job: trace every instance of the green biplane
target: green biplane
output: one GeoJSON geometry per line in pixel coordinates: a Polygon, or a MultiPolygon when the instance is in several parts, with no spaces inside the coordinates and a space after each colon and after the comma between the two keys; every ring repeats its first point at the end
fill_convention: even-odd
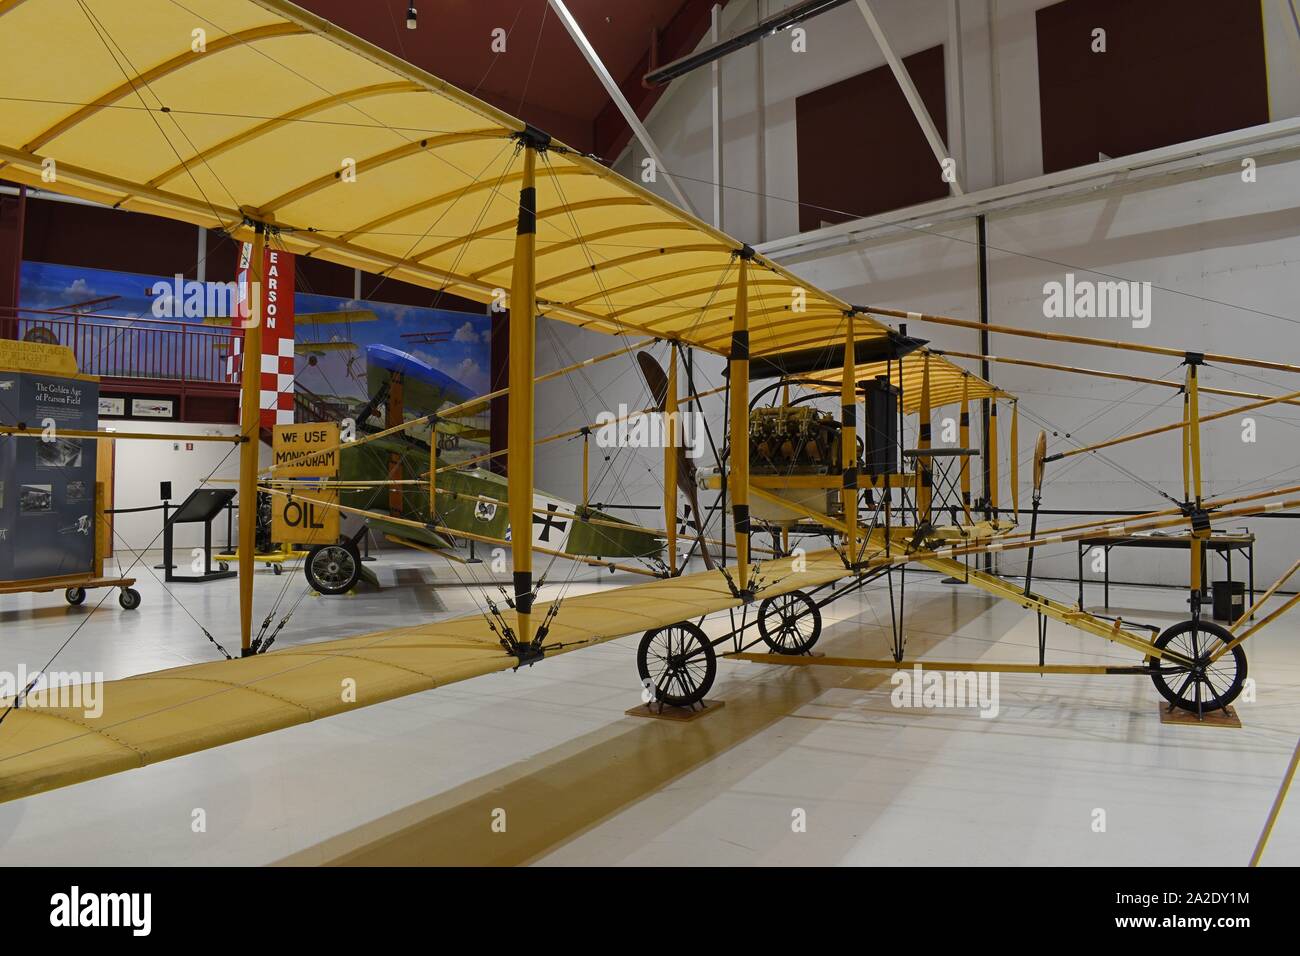
{"type": "MultiPolygon", "coordinates": [[[[462,541],[506,548],[512,538],[506,478],[477,465],[491,454],[466,455],[464,445],[486,445],[488,433],[482,422],[487,412],[487,401],[465,407],[474,397],[466,386],[411,354],[382,344],[366,347],[368,399],[357,409],[354,400],[312,395],[299,409],[316,419],[353,420],[360,443],[342,446],[337,484],[341,512],[366,512],[362,526],[338,541],[310,548],[303,569],[311,587],[323,594],[344,594],[365,577],[376,583],[361,562],[360,543],[368,530],[382,535],[389,541],[463,562],[457,551],[462,541]],[[386,436],[378,433],[455,405],[458,412],[429,426],[408,428],[386,436]],[[429,510],[430,442],[438,443],[435,510],[429,510]]],[[[617,570],[617,559],[630,559],[656,574],[663,570],[664,534],[629,523],[599,508],[576,504],[539,490],[535,493],[531,526],[534,547],[543,552],[617,570]]]]}

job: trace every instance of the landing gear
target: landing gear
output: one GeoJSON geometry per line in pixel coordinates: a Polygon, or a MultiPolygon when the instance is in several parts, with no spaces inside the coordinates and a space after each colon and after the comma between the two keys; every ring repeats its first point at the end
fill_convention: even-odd
{"type": "Polygon", "coordinates": [[[1188,620],[1168,628],[1153,642],[1157,648],[1168,649],[1194,661],[1194,668],[1148,657],[1148,664],[1152,669],[1152,679],[1158,691],[1172,706],[1197,714],[1226,708],[1241,692],[1247,673],[1246,655],[1240,644],[1214,661],[1210,660],[1235,638],[1226,628],[1212,622],[1201,620],[1188,620]]]}
{"type": "Polygon", "coordinates": [[[701,628],[689,622],[681,622],[646,632],[640,643],[637,654],[637,666],[643,685],[654,694],[653,701],[679,707],[690,707],[702,701],[713,683],[716,675],[716,655],[713,645],[701,628]]]}
{"type": "Polygon", "coordinates": [[[312,588],[322,594],[329,595],[343,594],[352,589],[360,578],[361,562],[359,553],[354,544],[348,543],[316,546],[309,551],[304,567],[306,577],[312,588]]]}
{"type": "Polygon", "coordinates": [[[810,596],[797,590],[785,594],[764,599],[758,608],[758,629],[763,640],[775,653],[789,655],[806,654],[820,637],[822,622],[819,608],[810,596]]]}

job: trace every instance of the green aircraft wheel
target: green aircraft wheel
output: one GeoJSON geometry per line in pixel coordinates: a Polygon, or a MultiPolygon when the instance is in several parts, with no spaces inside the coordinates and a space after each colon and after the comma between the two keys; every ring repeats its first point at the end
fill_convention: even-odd
{"type": "Polygon", "coordinates": [[[1247,673],[1246,654],[1240,645],[1212,662],[1211,658],[1234,639],[1234,635],[1223,626],[1204,620],[1187,620],[1174,625],[1163,632],[1153,643],[1158,648],[1172,650],[1194,661],[1195,668],[1151,658],[1146,659],[1157,691],[1173,706],[1197,714],[1226,708],[1241,692],[1247,673]]]}
{"type": "Polygon", "coordinates": [[[643,687],[654,695],[651,703],[657,702],[679,707],[690,707],[702,701],[713,683],[716,675],[716,655],[713,645],[701,628],[689,622],[681,622],[646,632],[640,643],[637,654],[637,664],[643,687]]]}
{"type": "Polygon", "coordinates": [[[304,571],[307,579],[312,588],[322,594],[333,595],[345,593],[355,586],[360,577],[361,567],[359,552],[352,546],[344,544],[317,545],[310,550],[304,563],[304,571]]]}
{"type": "Polygon", "coordinates": [[[766,598],[761,602],[758,612],[758,629],[763,640],[773,652],[786,655],[805,655],[819,639],[822,628],[820,609],[810,596],[798,590],[785,594],[766,598]]]}

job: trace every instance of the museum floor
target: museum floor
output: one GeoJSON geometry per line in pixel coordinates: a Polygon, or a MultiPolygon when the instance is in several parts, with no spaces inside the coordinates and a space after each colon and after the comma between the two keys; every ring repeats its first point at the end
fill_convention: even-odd
{"type": "MultiPolygon", "coordinates": [[[[51,864],[780,864],[929,864],[1238,865],[1248,860],[1300,729],[1300,613],[1272,625],[1247,645],[1257,699],[1237,702],[1243,728],[1162,725],[1150,680],[1124,676],[1001,676],[998,715],[985,720],[974,710],[895,708],[889,673],[721,661],[713,697],[726,706],[688,723],[624,716],[640,702],[633,636],[514,672],[492,675],[126,773],[0,806],[0,859],[12,867],[51,864]]],[[[82,624],[52,669],[102,671],[107,679],[215,657],[190,614],[235,646],[236,581],[171,586],[179,604],[146,571],[139,611],[121,611],[113,595],[86,620],[103,591],[70,609],[57,594],[0,597],[0,670],[39,666],[82,624]]],[[[473,599],[440,559],[390,551],[373,564],[385,590],[303,600],[278,644],[337,637],[473,610],[473,599]]],[[[910,654],[954,660],[1034,660],[1035,619],[1020,609],[926,575],[908,577],[910,654]]],[[[819,651],[846,656],[885,657],[888,616],[886,593],[877,587],[828,607],[819,651]]],[[[1113,612],[1157,623],[1174,621],[1185,596],[1173,590],[1113,587],[1113,612]]],[[[1048,660],[1065,663],[1134,662],[1095,638],[1052,625],[1048,660]]],[[[1300,800],[1292,794],[1263,862],[1300,864],[1300,800]]],[[[289,602],[302,593],[303,577],[258,571],[258,620],[282,588],[289,602]]],[[[573,588],[606,588],[619,579],[583,570],[573,588]]],[[[1071,584],[1049,586],[1068,598],[1071,584]]]]}

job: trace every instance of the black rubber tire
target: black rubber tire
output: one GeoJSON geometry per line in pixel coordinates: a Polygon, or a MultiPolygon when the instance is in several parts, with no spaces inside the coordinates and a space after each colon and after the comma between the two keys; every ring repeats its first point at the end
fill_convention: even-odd
{"type": "Polygon", "coordinates": [[[132,588],[124,588],[120,591],[118,600],[121,607],[126,610],[135,610],[141,605],[141,596],[139,592],[132,588]]]}
{"type": "Polygon", "coordinates": [[[79,606],[85,601],[87,594],[86,589],[79,587],[65,589],[65,599],[70,606],[79,606]]]}
{"type": "Polygon", "coordinates": [[[225,561],[221,561],[218,565],[219,571],[224,572],[229,571],[229,563],[225,561]]]}
{"type": "MultiPolygon", "coordinates": [[[[1247,661],[1244,649],[1239,645],[1197,677],[1186,667],[1150,658],[1146,661],[1152,669],[1152,680],[1160,694],[1173,706],[1194,713],[1225,709],[1240,693],[1247,675],[1247,661]],[[1197,698],[1198,688],[1200,692],[1199,709],[1197,698]]],[[[1190,619],[1167,628],[1153,643],[1161,650],[1172,645],[1171,649],[1197,661],[1204,667],[1211,655],[1233,640],[1235,636],[1224,627],[1211,621],[1190,619]]]]}
{"type": "Polygon", "coordinates": [[[822,631],[822,621],[820,611],[815,601],[806,593],[796,590],[785,594],[766,598],[760,603],[758,611],[758,630],[763,640],[773,652],[786,655],[804,655],[815,645],[822,631]]]}
{"type": "Polygon", "coordinates": [[[678,623],[646,632],[638,646],[637,665],[644,689],[653,689],[655,702],[678,707],[689,707],[702,701],[714,682],[717,666],[714,647],[702,629],[690,622],[678,623]]]}
{"type": "Polygon", "coordinates": [[[271,563],[271,567],[274,575],[278,576],[282,574],[283,570],[282,566],[279,562],[271,563]]]}
{"type": "Polygon", "coordinates": [[[304,572],[308,582],[315,591],[326,595],[339,595],[351,590],[360,578],[361,570],[360,555],[354,545],[336,544],[315,546],[310,550],[304,563],[304,572]]]}

